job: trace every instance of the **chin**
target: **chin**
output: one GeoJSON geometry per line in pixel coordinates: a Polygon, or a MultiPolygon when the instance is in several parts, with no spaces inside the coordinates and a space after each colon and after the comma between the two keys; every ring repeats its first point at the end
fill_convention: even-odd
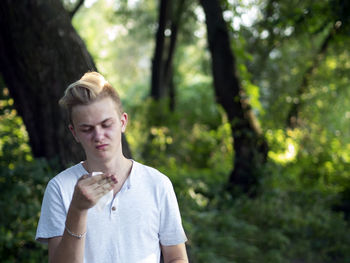
{"type": "Polygon", "coordinates": [[[114,154],[114,156],[110,154],[104,153],[106,154],[99,154],[97,157],[96,155],[97,159],[98,159],[102,161],[108,161],[112,159],[114,159],[112,158],[116,156],[114,154]]]}

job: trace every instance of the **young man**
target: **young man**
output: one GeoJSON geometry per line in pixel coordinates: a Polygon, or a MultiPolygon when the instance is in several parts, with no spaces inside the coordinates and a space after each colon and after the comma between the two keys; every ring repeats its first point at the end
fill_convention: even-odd
{"type": "Polygon", "coordinates": [[[123,111],[119,96],[109,83],[98,72],[88,72],[80,80],[70,85],[59,103],[67,109],[70,122],[69,127],[76,141],[82,145],[86,155],[86,160],[67,169],[56,176],[49,182],[45,192],[36,237],[39,241],[48,243],[49,257],[49,262],[60,262],[111,263],[115,262],[130,263],[158,263],[162,252],[165,263],[188,262],[185,246],[186,237],[181,223],[181,219],[175,194],[170,180],[158,171],[154,169],[124,157],[122,153],[121,134],[125,131],[129,117],[123,111]]]}

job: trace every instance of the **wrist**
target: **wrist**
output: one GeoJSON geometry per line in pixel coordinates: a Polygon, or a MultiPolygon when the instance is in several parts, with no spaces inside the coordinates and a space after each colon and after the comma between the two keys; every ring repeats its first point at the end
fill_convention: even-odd
{"type": "Polygon", "coordinates": [[[77,206],[73,200],[70,205],[69,210],[72,214],[73,213],[78,216],[80,215],[84,215],[87,214],[88,209],[80,207],[78,204],[77,206]]]}
{"type": "Polygon", "coordinates": [[[86,231],[87,211],[88,210],[76,208],[75,206],[71,204],[68,211],[65,224],[65,228],[66,232],[68,235],[77,239],[81,239],[85,237],[86,231]]]}
{"type": "Polygon", "coordinates": [[[86,231],[80,234],[73,233],[67,226],[67,225],[66,223],[65,228],[66,230],[69,235],[78,239],[80,239],[84,238],[87,232],[86,231]]]}
{"type": "Polygon", "coordinates": [[[67,224],[68,222],[68,226],[79,224],[85,224],[87,219],[87,214],[88,210],[86,209],[82,209],[78,208],[71,204],[68,211],[66,221],[67,224]]]}

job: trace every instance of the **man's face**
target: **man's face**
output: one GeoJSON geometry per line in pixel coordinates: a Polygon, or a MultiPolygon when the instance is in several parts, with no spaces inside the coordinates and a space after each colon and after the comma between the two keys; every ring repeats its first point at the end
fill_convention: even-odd
{"type": "Polygon", "coordinates": [[[127,124],[127,114],[125,113],[120,115],[114,102],[111,98],[107,97],[87,105],[78,105],[72,108],[72,119],[73,125],[69,126],[75,138],[83,147],[88,159],[105,162],[117,157],[121,151],[121,133],[124,132],[127,124]]]}

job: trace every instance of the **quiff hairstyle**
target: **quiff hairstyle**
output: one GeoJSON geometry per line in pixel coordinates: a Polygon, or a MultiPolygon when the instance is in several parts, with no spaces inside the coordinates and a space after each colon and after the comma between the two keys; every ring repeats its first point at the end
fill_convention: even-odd
{"type": "Polygon", "coordinates": [[[119,96],[117,92],[105,79],[102,75],[97,72],[86,72],[81,78],[81,79],[69,85],[65,91],[64,95],[59,101],[59,105],[66,109],[67,111],[70,123],[72,124],[72,110],[74,106],[81,105],[87,105],[104,98],[109,97],[114,101],[120,114],[124,113],[123,112],[122,104],[119,96]]]}

